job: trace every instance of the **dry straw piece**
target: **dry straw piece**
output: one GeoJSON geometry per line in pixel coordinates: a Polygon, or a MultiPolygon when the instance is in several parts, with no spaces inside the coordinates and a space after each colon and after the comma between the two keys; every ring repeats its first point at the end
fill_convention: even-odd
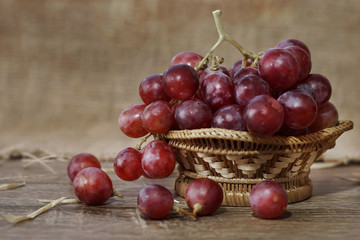
{"type": "Polygon", "coordinates": [[[7,221],[14,224],[28,220],[34,219],[35,218],[41,214],[49,210],[66,199],[66,197],[61,197],[61,198],[51,201],[50,203],[27,215],[26,216],[22,216],[6,214],[0,213],[0,217],[4,218],[7,221]]]}
{"type": "Polygon", "coordinates": [[[10,190],[25,186],[27,184],[24,182],[20,183],[14,183],[0,184],[0,191],[10,190]]]}
{"type": "Polygon", "coordinates": [[[179,165],[180,174],[175,183],[175,189],[179,195],[184,196],[187,185],[193,180],[202,177],[207,177],[216,181],[222,186],[224,193],[223,205],[238,206],[249,206],[249,195],[254,185],[262,180],[273,180],[279,182],[285,189],[288,195],[289,203],[301,201],[310,197],[312,192],[312,184],[309,177],[310,167],[325,151],[334,147],[336,139],[343,133],[353,128],[353,121],[339,121],[336,126],[313,133],[297,137],[292,136],[288,137],[280,136],[259,137],[246,132],[214,128],[170,131],[160,137],[169,143],[175,151],[179,165]]]}

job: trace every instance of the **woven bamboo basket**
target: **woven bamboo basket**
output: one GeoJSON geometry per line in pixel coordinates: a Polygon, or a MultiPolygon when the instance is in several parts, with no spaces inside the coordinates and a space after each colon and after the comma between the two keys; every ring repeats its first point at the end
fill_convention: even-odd
{"type": "Polygon", "coordinates": [[[353,121],[339,121],[336,126],[313,133],[297,137],[274,136],[266,137],[258,137],[246,132],[214,128],[191,130],[184,130],[170,131],[160,137],[165,140],[173,147],[178,161],[180,174],[175,183],[175,190],[179,195],[184,196],[187,185],[194,179],[205,177],[215,180],[222,186],[224,194],[223,205],[238,206],[249,206],[249,195],[252,188],[259,182],[265,180],[274,180],[280,183],[287,192],[289,203],[301,201],[310,197],[312,193],[312,183],[309,177],[310,167],[325,151],[334,147],[336,139],[343,133],[353,128],[353,121]]]}

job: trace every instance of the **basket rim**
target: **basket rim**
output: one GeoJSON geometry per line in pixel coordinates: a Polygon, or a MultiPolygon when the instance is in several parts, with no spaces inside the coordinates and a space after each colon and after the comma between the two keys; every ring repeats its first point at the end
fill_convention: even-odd
{"type": "Polygon", "coordinates": [[[348,120],[339,120],[336,126],[330,128],[326,128],[316,132],[300,136],[277,136],[279,135],[271,136],[257,136],[248,132],[217,128],[207,128],[188,130],[172,130],[166,133],[162,134],[163,138],[171,140],[181,139],[185,140],[205,138],[212,139],[223,139],[237,141],[244,141],[248,142],[268,144],[277,145],[300,144],[325,140],[334,136],[340,135],[344,132],[353,129],[354,122],[348,120]]]}

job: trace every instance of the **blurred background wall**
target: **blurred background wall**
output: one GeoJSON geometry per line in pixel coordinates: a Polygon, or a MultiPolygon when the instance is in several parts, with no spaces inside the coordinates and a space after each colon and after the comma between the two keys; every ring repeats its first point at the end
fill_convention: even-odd
{"type": "MultiPolygon", "coordinates": [[[[189,50],[204,54],[218,38],[211,11],[221,9],[225,30],[250,51],[257,52],[272,47],[281,40],[288,38],[296,38],[306,42],[312,53],[313,72],[326,75],[333,85],[332,102],[337,106],[341,118],[355,121],[355,129],[341,136],[335,149],[328,152],[328,158],[347,159],[360,159],[358,144],[360,140],[358,127],[360,123],[359,79],[360,39],[360,2],[356,0],[307,0],[299,1],[277,0],[166,0],[106,0],[102,1],[92,0],[71,1],[45,0],[22,1],[18,0],[0,0],[0,149],[16,145],[43,148],[59,153],[75,153],[86,151],[101,155],[114,155],[124,147],[135,145],[139,140],[126,138],[117,127],[117,118],[122,109],[129,105],[141,102],[138,96],[138,84],[147,76],[154,73],[162,73],[177,52],[189,50]]],[[[229,67],[241,56],[231,45],[225,44],[215,52],[225,58],[225,66],[229,67]]]]}

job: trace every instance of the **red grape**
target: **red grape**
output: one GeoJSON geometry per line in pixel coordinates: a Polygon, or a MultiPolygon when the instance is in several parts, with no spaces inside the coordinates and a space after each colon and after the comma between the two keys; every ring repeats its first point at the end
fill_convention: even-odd
{"type": "Polygon", "coordinates": [[[284,93],[278,98],[278,102],[283,106],[284,112],[284,125],[290,128],[295,129],[302,129],[308,127],[314,120],[316,116],[317,112],[317,105],[314,99],[309,95],[305,93],[300,91],[292,90],[293,91],[288,91],[284,93]]]}
{"type": "Polygon", "coordinates": [[[194,52],[189,51],[185,51],[179,53],[174,56],[170,63],[170,67],[171,66],[178,64],[185,64],[195,68],[198,64],[203,58],[203,57],[198,54],[194,52]]]}
{"type": "MultiPolygon", "coordinates": [[[[242,69],[242,59],[239,60],[233,64],[229,71],[231,77],[234,77],[237,72],[241,69],[242,69]]],[[[246,67],[249,67],[252,63],[253,62],[249,59],[248,58],[246,65],[246,67]]]]}
{"type": "Polygon", "coordinates": [[[89,167],[80,171],[76,176],[73,182],[73,185],[76,195],[80,201],[88,205],[98,205],[102,204],[108,200],[112,196],[113,190],[113,186],[110,178],[105,172],[98,168],[93,167],[89,167]]]}
{"type": "Polygon", "coordinates": [[[120,152],[117,155],[114,162],[114,170],[117,176],[122,179],[126,181],[133,181],[139,178],[143,175],[143,172],[141,164],[141,158],[142,154],[137,150],[133,148],[129,147],[124,149],[120,152]]]}
{"type": "Polygon", "coordinates": [[[299,67],[297,62],[294,56],[284,49],[274,48],[266,51],[261,58],[258,64],[259,73],[262,78],[269,83],[270,87],[274,90],[286,90],[292,86],[298,81],[299,77],[299,67]]]}
{"type": "Polygon", "coordinates": [[[197,215],[202,216],[209,215],[216,211],[221,205],[223,200],[223,192],[221,187],[218,183],[211,179],[207,178],[201,178],[194,180],[187,186],[185,194],[185,199],[187,204],[192,211],[197,215]]]}
{"type": "Polygon", "coordinates": [[[288,46],[290,47],[286,47],[285,50],[289,51],[295,58],[299,66],[299,80],[297,81],[301,81],[305,79],[309,74],[311,70],[312,65],[310,55],[303,49],[299,47],[295,46],[288,46]]]}
{"type": "Polygon", "coordinates": [[[172,126],[175,120],[174,117],[174,112],[171,105],[167,102],[163,101],[155,101],[146,107],[141,117],[143,126],[147,131],[154,134],[158,134],[167,132],[172,126]]]}
{"type": "Polygon", "coordinates": [[[199,78],[200,84],[201,85],[204,79],[210,74],[216,72],[221,72],[228,76],[230,76],[229,70],[226,68],[222,66],[219,66],[218,70],[213,71],[212,69],[211,71],[211,67],[208,67],[204,69],[199,78]]]}
{"type": "Polygon", "coordinates": [[[299,83],[301,84],[296,84],[292,90],[295,90],[303,92],[311,96],[315,101],[316,103],[317,101],[317,96],[313,88],[309,85],[304,83],[299,83]]]}
{"type": "Polygon", "coordinates": [[[283,40],[276,45],[277,48],[285,48],[291,46],[296,46],[301,48],[305,50],[309,55],[311,58],[311,54],[309,49],[306,45],[306,44],[299,40],[295,39],[286,39],[284,40],[283,40]]]}
{"type": "Polygon", "coordinates": [[[141,83],[139,87],[139,94],[144,103],[148,105],[149,104],[155,101],[160,100],[167,101],[167,102],[171,100],[169,96],[168,97],[162,88],[162,74],[154,74],[145,78],[141,83]]]}
{"type": "Polygon", "coordinates": [[[271,94],[269,84],[258,76],[256,75],[247,75],[239,80],[238,84],[235,87],[235,97],[236,103],[240,105],[242,107],[240,108],[245,108],[250,100],[256,96],[259,95],[269,95],[271,94]]]}
{"type": "Polygon", "coordinates": [[[234,75],[233,79],[235,87],[239,81],[239,80],[248,75],[255,75],[259,76],[258,70],[252,67],[246,67],[241,69],[234,75]]]}
{"type": "Polygon", "coordinates": [[[123,133],[129,137],[136,138],[138,138],[146,135],[149,132],[143,127],[142,123],[141,116],[146,106],[145,104],[135,104],[128,107],[122,111],[119,117],[118,122],[120,128],[123,133]]]}
{"type": "Polygon", "coordinates": [[[255,186],[251,191],[249,199],[250,206],[253,211],[258,217],[268,219],[276,218],[282,215],[286,209],[288,202],[288,198],[286,193],[282,186],[278,183],[274,181],[266,180],[255,185],[255,186]]]}
{"type": "Polygon", "coordinates": [[[154,179],[158,179],[165,178],[171,175],[175,167],[176,162],[174,153],[172,149],[166,142],[159,140],[154,140],[146,145],[142,155],[141,162],[142,168],[147,177],[154,179]]]}
{"type": "Polygon", "coordinates": [[[228,76],[230,76],[230,75],[229,71],[225,68],[226,67],[220,66],[218,70],[213,71],[212,69],[211,71],[211,67],[208,67],[204,69],[199,78],[199,85],[201,88],[203,81],[204,83],[205,78],[210,74],[217,72],[220,72],[228,76]]]}
{"type": "Polygon", "coordinates": [[[69,162],[67,168],[67,172],[70,179],[73,183],[73,181],[76,176],[78,172],[85,168],[89,167],[93,167],[100,168],[101,170],[101,165],[99,161],[94,155],[87,153],[80,153],[73,157],[69,162]]]}
{"type": "Polygon", "coordinates": [[[282,105],[278,102],[272,97],[268,95],[260,95],[255,97],[250,101],[245,110],[244,117],[247,127],[248,131],[251,133],[262,136],[268,135],[272,135],[278,131],[281,127],[283,123],[284,119],[284,111],[282,105]]]}
{"type": "Polygon", "coordinates": [[[214,72],[207,75],[202,84],[202,91],[207,102],[214,111],[224,106],[228,105],[233,104],[235,100],[234,95],[234,83],[230,77],[220,72],[214,72]]]}
{"type": "Polygon", "coordinates": [[[174,198],[171,192],[163,186],[155,184],[151,184],[144,187],[140,190],[138,195],[137,200],[138,207],[142,214],[151,219],[157,220],[166,218],[171,212],[174,204],[174,198]]]}
{"type": "Polygon", "coordinates": [[[212,73],[217,72],[221,72],[229,76],[230,74],[228,70],[225,67],[221,66],[220,66],[218,70],[214,71],[212,71],[210,67],[205,68],[202,72],[199,78],[199,87],[197,92],[194,97],[200,100],[205,102],[206,101],[202,91],[202,87],[201,87],[204,80],[206,76],[207,76],[212,73]]]}
{"type": "Polygon", "coordinates": [[[243,116],[243,107],[242,109],[239,105],[233,104],[235,105],[231,105],[225,106],[216,111],[213,117],[212,123],[211,127],[216,128],[232,129],[233,130],[245,131],[246,129],[246,125],[243,116]]]}
{"type": "Polygon", "coordinates": [[[195,100],[187,100],[179,104],[176,109],[175,113],[175,117],[177,124],[180,129],[191,129],[210,128],[212,120],[212,112],[210,107],[202,101],[194,99],[195,100]]]}
{"type": "Polygon", "coordinates": [[[314,121],[310,126],[309,128],[311,132],[315,132],[325,128],[329,128],[337,125],[338,121],[338,112],[335,106],[330,102],[326,102],[318,107],[318,110],[317,115],[314,121]]]}
{"type": "Polygon", "coordinates": [[[162,82],[162,86],[166,94],[170,97],[177,100],[186,100],[191,98],[195,94],[198,89],[199,84],[199,80],[198,76],[196,72],[193,68],[188,65],[184,64],[177,64],[172,66],[167,69],[163,76],[162,82]]]}
{"type": "Polygon", "coordinates": [[[308,84],[310,87],[314,89],[316,96],[317,104],[320,105],[326,102],[330,99],[332,92],[332,88],[330,83],[328,79],[322,75],[320,74],[311,74],[306,78],[304,83],[308,84]]]}

